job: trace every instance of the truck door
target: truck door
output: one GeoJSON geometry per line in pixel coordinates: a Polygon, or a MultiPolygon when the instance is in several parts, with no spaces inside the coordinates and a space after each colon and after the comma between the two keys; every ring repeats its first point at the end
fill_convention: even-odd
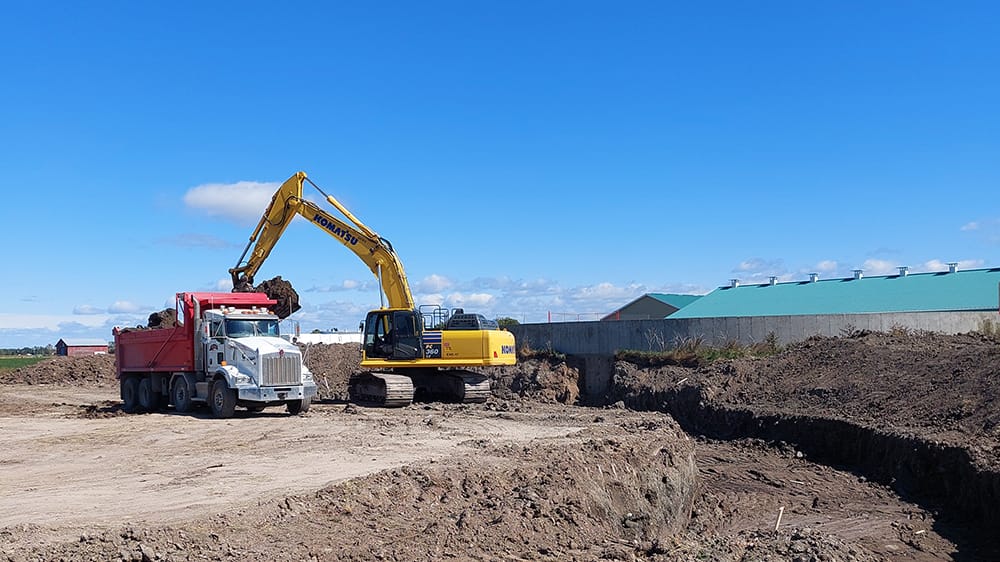
{"type": "Polygon", "coordinates": [[[208,336],[204,342],[205,348],[205,371],[209,373],[214,372],[216,368],[224,362],[225,344],[224,322],[220,319],[212,319],[208,324],[208,336]]]}

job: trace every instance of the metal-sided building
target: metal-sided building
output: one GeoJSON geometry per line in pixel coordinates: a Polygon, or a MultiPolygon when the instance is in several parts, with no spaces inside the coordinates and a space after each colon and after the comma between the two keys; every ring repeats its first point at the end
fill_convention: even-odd
{"type": "Polygon", "coordinates": [[[790,282],[743,285],[734,280],[729,286],[721,287],[674,314],[673,319],[694,318],[746,317],[821,315],[849,315],[889,313],[964,312],[997,312],[1000,281],[1000,268],[981,269],[960,271],[953,265],[948,271],[910,274],[906,268],[899,268],[898,274],[881,276],[864,276],[862,270],[856,270],[851,278],[821,279],[813,273],[808,280],[790,282]]]}
{"type": "Polygon", "coordinates": [[[73,357],[108,353],[109,346],[108,342],[97,339],[60,339],[56,344],[56,355],[73,357]]]}
{"type": "Polygon", "coordinates": [[[963,333],[979,330],[996,330],[1000,325],[1000,267],[959,271],[954,263],[947,271],[910,274],[904,267],[895,275],[865,276],[859,271],[847,278],[820,279],[814,274],[808,280],[745,285],[735,281],[687,304],[666,318],[612,322],[525,324],[511,328],[519,342],[541,347],[549,346],[563,353],[588,354],[608,354],[623,349],[658,349],[686,339],[697,339],[708,345],[724,345],[730,342],[752,344],[774,339],[783,344],[804,340],[811,336],[840,336],[860,330],[888,332],[896,329],[945,333],[963,333]]]}
{"type": "Polygon", "coordinates": [[[619,320],[658,319],[670,316],[686,306],[699,299],[702,295],[659,293],[646,293],[601,319],[602,321],[619,320]]]}

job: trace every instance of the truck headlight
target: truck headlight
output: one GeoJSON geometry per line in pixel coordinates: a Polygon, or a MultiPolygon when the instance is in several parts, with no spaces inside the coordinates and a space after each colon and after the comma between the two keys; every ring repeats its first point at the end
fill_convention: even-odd
{"type": "Polygon", "coordinates": [[[240,374],[235,376],[235,383],[238,385],[248,384],[252,384],[253,380],[249,375],[240,374]]]}

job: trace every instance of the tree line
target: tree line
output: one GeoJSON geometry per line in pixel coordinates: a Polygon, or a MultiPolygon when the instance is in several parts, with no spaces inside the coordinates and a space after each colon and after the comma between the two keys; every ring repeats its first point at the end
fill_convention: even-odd
{"type": "Polygon", "coordinates": [[[55,347],[51,345],[43,346],[15,348],[0,348],[0,356],[24,356],[28,355],[37,356],[50,356],[55,354],[55,347]]]}

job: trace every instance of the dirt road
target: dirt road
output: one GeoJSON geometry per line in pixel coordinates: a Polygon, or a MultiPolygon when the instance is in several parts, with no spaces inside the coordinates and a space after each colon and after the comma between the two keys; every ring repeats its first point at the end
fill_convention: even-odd
{"type": "Polygon", "coordinates": [[[0,527],[28,524],[71,528],[99,524],[143,523],[160,524],[208,515],[230,506],[319,489],[325,485],[391,468],[470,453],[469,441],[482,440],[517,443],[566,437],[580,429],[577,421],[566,419],[551,424],[527,417],[469,416],[459,407],[434,406],[399,410],[362,409],[341,405],[318,406],[310,416],[289,416],[279,409],[261,414],[244,413],[232,420],[216,420],[207,415],[191,416],[168,413],[132,416],[92,417],[94,403],[115,412],[112,390],[82,392],[75,388],[15,385],[3,388],[0,406],[0,463],[5,494],[0,507],[0,527]]]}

